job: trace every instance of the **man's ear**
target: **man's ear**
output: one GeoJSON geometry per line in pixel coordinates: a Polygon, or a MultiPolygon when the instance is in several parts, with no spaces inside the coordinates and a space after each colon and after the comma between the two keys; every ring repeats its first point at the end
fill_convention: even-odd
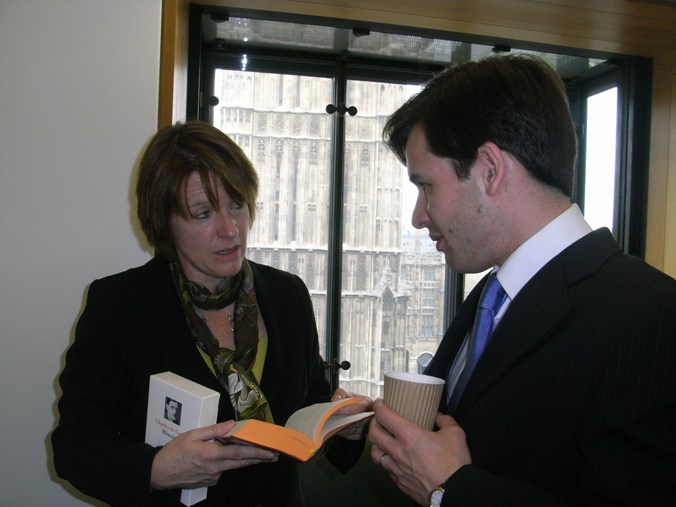
{"type": "Polygon", "coordinates": [[[478,148],[477,155],[477,168],[480,169],[480,173],[487,194],[491,196],[495,195],[504,181],[508,169],[507,164],[508,161],[504,152],[495,144],[491,142],[486,142],[478,148]]]}

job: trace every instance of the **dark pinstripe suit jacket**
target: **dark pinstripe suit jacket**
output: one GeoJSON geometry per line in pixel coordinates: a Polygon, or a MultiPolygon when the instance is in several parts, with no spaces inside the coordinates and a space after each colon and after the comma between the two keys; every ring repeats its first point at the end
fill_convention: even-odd
{"type": "MultiPolygon", "coordinates": [[[[186,323],[166,261],[158,256],[144,266],[92,282],[86,306],[77,326],[76,338],[67,355],[65,368],[60,378],[63,394],[59,403],[60,422],[52,436],[55,465],[58,474],[84,492],[114,505],[179,505],[180,489],[150,494],[149,485],[152,460],[157,451],[144,443],[149,374],[170,370],[220,392],[218,421],[233,419],[234,413],[227,394],[199,354],[186,323]]],[[[319,352],[313,309],[307,288],[297,276],[267,266],[251,263],[258,303],[265,322],[269,339],[261,385],[277,423],[282,425],[295,410],[315,402],[328,401],[330,391],[319,352]]],[[[281,458],[277,463],[263,464],[223,473],[218,485],[209,490],[208,505],[267,506],[296,506],[302,504],[297,464],[281,458]]]]}
{"type": "MultiPolygon", "coordinates": [[[[564,250],[531,279],[511,303],[477,366],[454,415],[466,434],[473,462],[453,475],[448,482],[443,506],[609,505],[676,506],[676,281],[640,260],[621,253],[607,228],[591,233],[564,250]]],[[[483,281],[473,290],[449,328],[427,372],[443,379],[472,322],[483,281]]]]}

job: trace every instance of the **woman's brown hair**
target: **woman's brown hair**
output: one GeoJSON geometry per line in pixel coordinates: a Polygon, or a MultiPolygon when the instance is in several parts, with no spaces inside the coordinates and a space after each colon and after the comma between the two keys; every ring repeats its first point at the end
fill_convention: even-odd
{"type": "Polygon", "coordinates": [[[188,213],[186,203],[180,200],[188,177],[195,171],[199,174],[210,203],[215,209],[219,207],[215,183],[220,182],[229,196],[238,204],[248,208],[251,226],[255,218],[256,200],[258,192],[258,176],[249,159],[233,140],[217,128],[207,123],[198,121],[188,121],[160,129],[152,138],[141,159],[136,190],[138,204],[137,211],[141,226],[148,241],[155,250],[171,261],[176,260],[175,246],[170,227],[170,217],[175,213],[185,217],[188,213]]]}

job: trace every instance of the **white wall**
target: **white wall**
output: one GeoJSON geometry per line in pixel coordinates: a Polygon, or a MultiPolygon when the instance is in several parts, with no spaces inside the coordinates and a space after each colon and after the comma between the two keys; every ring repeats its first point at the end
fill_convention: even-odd
{"type": "Polygon", "coordinates": [[[86,506],[86,499],[54,477],[49,436],[56,423],[57,377],[62,367],[65,350],[72,341],[74,324],[81,310],[86,287],[92,279],[146,262],[150,255],[132,226],[132,179],[139,153],[156,128],[157,110],[161,0],[0,0],[0,506],[86,506]]]}

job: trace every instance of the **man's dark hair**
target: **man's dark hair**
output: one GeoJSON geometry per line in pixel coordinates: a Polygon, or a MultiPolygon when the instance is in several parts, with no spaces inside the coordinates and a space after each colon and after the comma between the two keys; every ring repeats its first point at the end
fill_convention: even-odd
{"type": "Polygon", "coordinates": [[[565,86],[554,70],[539,58],[521,55],[491,57],[478,61],[450,67],[436,75],[427,83],[421,92],[411,98],[388,119],[383,132],[384,141],[404,164],[406,143],[412,128],[418,124],[422,127],[431,152],[437,156],[451,159],[460,179],[466,179],[476,158],[478,149],[484,142],[492,142],[516,158],[534,178],[571,196],[577,152],[577,139],[569,108],[565,86]]]}

